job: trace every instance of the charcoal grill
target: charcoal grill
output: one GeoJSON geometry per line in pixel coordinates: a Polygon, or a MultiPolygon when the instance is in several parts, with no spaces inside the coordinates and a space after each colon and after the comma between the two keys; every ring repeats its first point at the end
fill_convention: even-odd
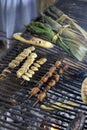
{"type": "MultiPolygon", "coordinates": [[[[22,80],[17,79],[15,71],[20,67],[16,67],[13,71],[12,69],[11,74],[8,74],[6,80],[2,81],[0,81],[0,130],[53,130],[52,128],[56,129],[57,130],[66,130],[67,127],[74,117],[75,119],[76,113],[80,111],[84,113],[86,117],[85,122],[83,128],[83,130],[87,130],[87,107],[83,102],[82,103],[80,91],[81,93],[81,82],[82,82],[79,78],[75,79],[69,76],[71,75],[85,69],[86,71],[87,69],[87,68],[86,64],[79,62],[72,58],[68,57],[66,53],[62,51],[61,50],[61,49],[55,46],[54,49],[47,49],[47,50],[37,47],[36,48],[36,52],[39,56],[37,57],[44,56],[48,59],[47,63],[42,66],[38,72],[36,72],[32,79],[28,83],[27,81],[22,83],[22,80]],[[55,62],[56,60],[60,60],[61,59],[64,64],[68,64],[69,65],[69,69],[61,76],[60,80],[55,87],[48,91],[46,99],[41,103],[39,103],[35,106],[33,108],[33,103],[37,100],[37,94],[36,96],[29,99],[28,95],[32,88],[37,84],[40,79],[55,62]],[[49,111],[41,109],[40,106],[43,104],[49,106],[50,106],[56,101],[62,103],[60,102],[72,101],[78,104],[79,105],[71,108],[73,109],[57,109],[53,111],[49,111]]],[[[2,72],[4,68],[8,66],[9,62],[17,56],[23,49],[28,47],[29,45],[22,43],[16,42],[18,41],[12,43],[12,48],[1,58],[0,63],[0,73],[2,72]]],[[[64,5],[62,4],[59,8],[63,9],[64,5]]],[[[43,88],[48,84],[44,84],[42,88],[43,91],[43,88]]],[[[87,55],[84,60],[85,62],[87,58],[87,55]]]]}
{"type": "MultiPolygon", "coordinates": [[[[69,76],[70,75],[80,71],[80,70],[87,69],[86,65],[82,63],[74,61],[72,58],[67,58],[67,55],[63,52],[57,47],[54,47],[54,49],[47,50],[37,47],[36,48],[36,52],[38,55],[38,57],[43,56],[47,57],[48,60],[46,64],[44,64],[42,68],[37,72],[31,80],[30,82],[25,81],[27,82],[22,83],[22,80],[17,79],[15,71],[20,67],[16,67],[14,70],[13,69],[11,74],[8,74],[6,80],[2,81],[0,81],[0,129],[3,130],[3,129],[10,130],[43,130],[47,129],[50,130],[53,128],[58,129],[65,130],[70,122],[76,115],[77,111],[82,111],[86,116],[87,112],[87,106],[84,105],[81,99],[80,91],[81,87],[81,82],[79,79],[75,80],[76,79],[71,80],[69,76]],[[69,70],[65,72],[63,76],[60,79],[59,83],[57,83],[56,87],[48,91],[46,99],[41,103],[38,103],[34,108],[33,105],[37,98],[37,94],[36,96],[29,99],[29,98],[28,94],[33,87],[37,84],[40,79],[54,63],[54,62],[59,59],[60,60],[61,59],[64,64],[68,64],[69,66],[69,70]],[[47,105],[48,106],[52,105],[55,101],[59,102],[72,101],[78,104],[78,106],[74,107],[71,109],[67,109],[50,111],[44,110],[40,108],[41,104],[47,105]],[[54,52],[55,57],[52,55],[54,52]],[[61,58],[61,54],[62,56],[63,54],[62,59],[61,58]],[[50,60],[49,58],[50,55],[50,60]]],[[[17,43],[13,42],[14,45],[1,60],[0,63],[0,73],[6,67],[7,67],[9,62],[17,56],[23,49],[28,47],[29,45],[21,43],[17,43]]],[[[84,130],[86,130],[87,128],[87,123],[85,119],[84,130]]],[[[43,89],[46,84],[41,88],[43,89]]]]}

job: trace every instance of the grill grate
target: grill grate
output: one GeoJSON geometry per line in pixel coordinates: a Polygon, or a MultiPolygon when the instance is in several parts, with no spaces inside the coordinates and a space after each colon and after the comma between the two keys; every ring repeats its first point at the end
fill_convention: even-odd
{"type": "MultiPolygon", "coordinates": [[[[47,63],[43,65],[40,69],[33,77],[30,81],[31,82],[24,82],[23,84],[21,78],[20,80],[16,78],[16,73],[15,73],[18,69],[20,67],[17,67],[13,70],[12,70],[11,74],[8,74],[6,80],[4,81],[0,81],[0,130],[46,130],[51,130],[51,127],[62,130],[66,130],[67,127],[71,120],[75,117],[77,112],[79,111],[84,112],[86,116],[87,114],[87,106],[85,106],[82,102],[80,94],[81,85],[81,81],[78,79],[72,79],[69,75],[80,71],[84,69],[87,69],[85,64],[72,60],[72,58],[67,58],[67,56],[63,51],[62,53],[58,47],[54,47],[54,49],[47,50],[40,48],[36,47],[36,52],[39,56],[37,57],[44,56],[48,59],[47,63]],[[38,103],[35,107],[31,107],[36,100],[37,98],[37,94],[36,96],[29,99],[28,94],[40,79],[55,62],[55,61],[59,59],[60,59],[62,60],[64,64],[68,64],[69,66],[69,70],[65,72],[63,76],[61,76],[60,80],[57,84],[56,87],[53,88],[47,92],[47,96],[43,103],[38,103]],[[72,101],[78,104],[78,106],[76,106],[71,109],[59,109],[52,111],[47,111],[40,108],[40,105],[43,104],[47,106],[53,105],[52,104],[57,101],[59,102],[72,101]],[[61,54],[63,58],[61,59],[61,54]],[[51,125],[55,124],[55,126],[51,125]],[[55,53],[54,54],[54,55],[51,54],[55,53]]],[[[6,56],[3,57],[0,62],[0,73],[6,67],[7,67],[9,62],[17,56],[23,49],[28,47],[29,45],[21,43],[16,43],[12,49],[7,52],[6,56]]],[[[84,130],[86,130],[87,128],[87,122],[85,119],[84,130]]],[[[48,84],[44,84],[42,88],[43,91],[43,88],[48,84]]]]}

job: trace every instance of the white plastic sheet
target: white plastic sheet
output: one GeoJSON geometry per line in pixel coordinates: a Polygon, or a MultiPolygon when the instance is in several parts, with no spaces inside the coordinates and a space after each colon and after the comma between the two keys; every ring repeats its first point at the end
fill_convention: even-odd
{"type": "Polygon", "coordinates": [[[30,21],[36,17],[37,17],[37,11],[36,0],[0,0],[0,31],[4,32],[8,38],[10,38],[14,32],[23,31],[24,27],[24,25],[29,23],[30,21]]]}

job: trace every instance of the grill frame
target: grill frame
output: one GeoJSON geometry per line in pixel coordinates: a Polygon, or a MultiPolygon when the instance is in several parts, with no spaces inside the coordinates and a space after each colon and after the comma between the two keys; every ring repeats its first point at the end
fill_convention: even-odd
{"type": "MultiPolygon", "coordinates": [[[[0,119],[0,125],[7,129],[6,127],[11,127],[12,125],[12,128],[8,128],[9,130],[13,129],[13,130],[17,129],[17,130],[21,129],[22,130],[26,129],[27,130],[28,128],[24,126],[25,127],[21,126],[24,124],[32,126],[33,127],[29,129],[31,130],[33,129],[40,130],[44,130],[44,128],[41,128],[40,125],[42,125],[44,119],[44,125],[45,125],[50,128],[52,124],[55,124],[57,129],[59,128],[57,127],[62,125],[62,126],[61,130],[65,130],[67,126],[65,124],[66,121],[68,125],[70,122],[75,116],[78,110],[81,111],[83,111],[86,115],[86,111],[87,107],[82,103],[80,95],[80,90],[81,82],[78,80],[80,79],[71,81],[70,82],[68,74],[72,74],[81,70],[86,69],[87,71],[86,65],[80,62],[76,62],[76,60],[69,57],[67,59],[67,54],[63,52],[62,51],[61,53],[61,49],[55,46],[53,50],[51,49],[49,50],[48,48],[47,50],[37,47],[36,48],[36,52],[39,53],[44,53],[41,55],[45,55],[47,58],[50,55],[50,59],[53,59],[48,61],[41,69],[33,78],[29,84],[27,81],[25,82],[21,85],[21,80],[17,80],[15,72],[19,67],[18,67],[13,70],[12,69],[12,73],[7,75],[7,79],[5,81],[1,81],[0,84],[1,88],[0,86],[0,100],[1,110],[2,110],[5,112],[1,112],[0,115],[3,115],[0,117],[6,118],[6,120],[1,118],[0,119]],[[48,106],[52,105],[52,102],[56,102],[57,99],[58,101],[59,102],[68,101],[68,99],[71,101],[76,101],[74,102],[79,103],[79,106],[75,107],[76,110],[70,110],[66,109],[62,110],[56,110],[52,112],[51,111],[47,111],[40,109],[40,106],[42,103],[38,103],[35,107],[32,107],[33,103],[36,101],[36,97],[38,96],[32,97],[30,100],[27,95],[30,91],[32,87],[33,86],[40,80],[41,76],[43,76],[53,64],[58,59],[61,59],[63,63],[69,65],[69,70],[65,72],[63,76],[60,79],[59,83],[57,83],[56,88],[54,88],[48,91],[46,99],[44,100],[43,104],[48,105],[48,106]],[[36,124],[39,124],[39,126],[35,125],[37,126],[34,127],[35,124],[29,123],[29,121],[26,122],[29,118],[30,115],[32,118],[36,118],[36,124]],[[17,122],[16,120],[18,120],[16,116],[18,116],[25,119],[25,121],[21,120],[18,121],[21,125],[17,125],[17,122]],[[7,120],[12,120],[13,118],[14,122],[10,122],[7,120]],[[55,54],[55,58],[53,55],[51,55],[54,51],[55,54]],[[16,100],[17,102],[12,103],[13,100],[16,100]],[[62,60],[61,57],[62,53],[63,53],[63,55],[62,60]],[[68,116],[66,115],[71,115],[73,116],[68,116]],[[71,87],[73,88],[71,91],[71,87]],[[75,96],[73,99],[73,95],[75,96]],[[74,87],[77,86],[77,88],[74,87]],[[54,97],[55,95],[56,99],[54,97]],[[26,109],[26,111],[23,110],[26,109]],[[8,91],[10,90],[11,92],[8,91]],[[7,124],[8,126],[5,125],[7,124]],[[73,67],[74,65],[74,69],[73,67]],[[39,78],[38,76],[39,74],[39,78]],[[16,82],[15,80],[16,78],[16,82]],[[64,117],[65,115],[65,119],[64,117]]],[[[0,70],[1,72],[15,56],[17,56],[18,53],[14,54],[14,53],[11,55],[11,52],[16,52],[15,51],[16,49],[14,48],[18,48],[19,53],[20,52],[25,48],[29,46],[29,45],[21,43],[17,43],[16,45],[14,41],[14,44],[15,44],[13,48],[7,52],[6,57],[4,56],[1,60],[3,65],[5,64],[2,69],[1,67],[0,70]],[[7,59],[10,57],[10,60],[7,59]]],[[[87,126],[85,122],[84,130],[86,130],[87,126]]],[[[46,85],[43,85],[42,89],[43,91],[44,86],[46,86],[48,84],[44,84],[46,85]]]]}
{"type": "MultiPolygon", "coordinates": [[[[45,125],[49,128],[47,129],[50,130],[51,125],[53,124],[57,125],[54,128],[61,130],[66,130],[66,129],[68,125],[76,115],[77,112],[80,111],[84,113],[86,117],[85,123],[83,129],[86,130],[87,128],[87,114],[86,109],[87,111],[87,106],[83,104],[80,94],[81,84],[82,80],[78,79],[72,79],[68,76],[76,72],[78,73],[81,70],[87,70],[86,64],[83,64],[87,62],[87,54],[83,61],[84,63],[80,62],[79,62],[71,57],[71,58],[67,56],[67,54],[61,49],[55,46],[53,50],[51,49],[47,49],[47,50],[37,47],[36,48],[37,52],[43,55],[46,55],[49,59],[49,55],[50,55],[50,59],[52,59],[52,61],[49,60],[49,67],[47,62],[44,68],[42,67],[40,71],[41,72],[38,72],[30,82],[31,83],[25,82],[22,84],[19,83],[23,81],[21,80],[17,80],[15,73],[15,71],[19,68],[15,68],[12,72],[12,75],[8,73],[6,81],[0,81],[0,129],[3,130],[3,129],[8,130],[36,130],[44,130],[43,126],[45,125]],[[32,107],[32,104],[36,101],[37,95],[36,96],[31,98],[30,100],[28,97],[28,92],[30,92],[31,88],[40,80],[41,76],[45,74],[49,68],[57,59],[61,59],[61,55],[63,63],[67,64],[70,66],[69,70],[65,72],[63,76],[60,79],[55,88],[52,89],[47,92],[47,96],[43,103],[39,103],[34,107],[32,107]],[[69,109],[51,111],[47,111],[40,109],[40,105],[43,104],[50,106],[51,104],[57,100],[58,102],[69,101],[67,100],[74,101],[80,105],[78,107],[77,105],[74,109],[68,110],[69,109]],[[16,98],[17,102],[12,103],[12,101],[16,98]],[[55,57],[52,55],[49,54],[51,53],[55,53],[55,57]],[[62,128],[57,127],[62,125],[62,128]]],[[[8,63],[18,54],[25,48],[29,46],[30,45],[24,44],[13,40],[11,50],[10,48],[2,58],[1,56],[0,65],[0,74],[4,68],[7,67],[8,63]]],[[[80,17],[78,17],[74,16],[74,12],[70,10],[69,6],[66,6],[69,8],[64,8],[65,5],[68,5],[71,3],[76,3],[78,4],[75,4],[80,7],[77,10],[81,8],[80,13],[82,9],[86,2],[84,2],[83,3],[81,7],[79,5],[82,3],[82,1],[69,0],[64,4],[65,0],[61,0],[56,3],[56,6],[74,18],[78,21],[80,25],[87,30],[86,25],[86,19],[82,21],[80,17]]],[[[43,91],[43,88],[48,84],[44,84],[42,88],[43,91]]],[[[73,5],[73,10],[76,8],[73,5]]],[[[85,17],[85,14],[82,16],[85,17]]]]}

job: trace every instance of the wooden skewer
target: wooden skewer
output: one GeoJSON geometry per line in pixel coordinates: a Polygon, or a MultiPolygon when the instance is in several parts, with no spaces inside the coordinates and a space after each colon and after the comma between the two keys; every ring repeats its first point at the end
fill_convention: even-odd
{"type": "Polygon", "coordinates": [[[25,49],[19,54],[18,54],[17,58],[16,56],[15,59],[11,61],[8,65],[9,66],[5,68],[0,75],[0,80],[5,80],[6,79],[6,75],[9,73],[11,73],[11,69],[13,69],[19,65],[31,52],[35,50],[35,47],[34,46],[30,46],[32,47],[27,47],[29,48],[25,49]]]}
{"type": "Polygon", "coordinates": [[[43,76],[39,82],[31,91],[30,95],[30,97],[31,97],[37,94],[40,90],[40,89],[44,82],[45,84],[52,75],[57,68],[61,66],[62,62],[61,64],[61,61],[56,61],[54,66],[51,67],[47,73],[43,76]],[[35,89],[37,90],[38,87],[39,91],[37,91],[35,92],[36,91],[34,89],[35,89]],[[34,92],[33,91],[32,92],[33,89],[34,90],[34,92]]]}
{"type": "Polygon", "coordinates": [[[46,96],[47,91],[56,85],[57,82],[59,81],[60,77],[63,73],[65,71],[69,68],[68,67],[66,64],[62,69],[61,67],[58,73],[54,75],[53,79],[51,79],[48,83],[48,84],[44,89],[38,96],[37,98],[38,98],[36,102],[34,103],[34,107],[39,101],[42,102],[46,96]],[[37,103],[37,101],[38,101],[38,102],[37,103]]]}
{"type": "MultiPolygon", "coordinates": [[[[42,65],[48,60],[45,58],[40,58],[40,59],[33,63],[33,64],[30,69],[28,69],[26,73],[23,75],[26,75],[27,78],[31,79],[32,77],[35,73],[35,71],[39,71],[38,70],[41,66],[42,65]],[[29,77],[29,72],[30,73],[33,73],[31,74],[30,75],[29,77]],[[37,62],[37,61],[42,61],[38,63],[37,62]],[[41,63],[41,64],[40,65],[40,63],[41,63]],[[31,71],[32,72],[30,72],[30,71],[31,71]]],[[[24,79],[21,84],[23,84],[25,80],[26,79],[24,79]]],[[[23,78],[23,77],[22,76],[22,78],[23,78]]],[[[30,80],[29,79],[29,81],[30,81],[30,80]]]]}

